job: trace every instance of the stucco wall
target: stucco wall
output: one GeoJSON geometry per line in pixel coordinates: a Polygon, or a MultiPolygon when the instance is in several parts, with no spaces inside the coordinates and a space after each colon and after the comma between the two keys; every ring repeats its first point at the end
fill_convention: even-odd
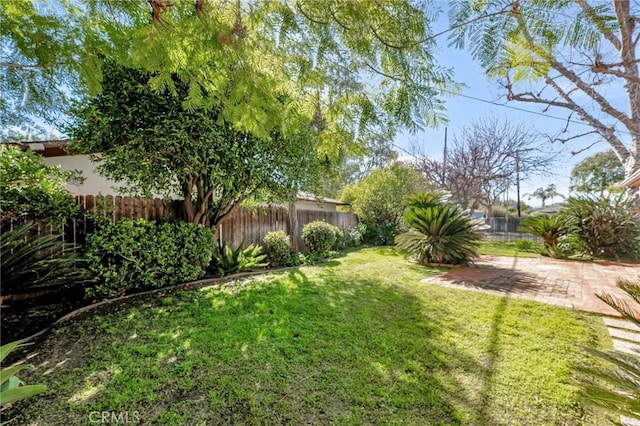
{"type": "Polygon", "coordinates": [[[44,159],[47,164],[52,165],[58,165],[64,170],[72,170],[76,169],[81,171],[86,180],[82,185],[77,185],[71,184],[67,185],[69,191],[76,195],[122,195],[112,187],[118,185],[98,174],[96,170],[96,165],[85,155],[66,155],[68,156],[48,157],[44,159]]]}
{"type": "Polygon", "coordinates": [[[300,210],[324,211],[336,211],[336,205],[327,203],[319,203],[315,201],[303,200],[297,200],[295,204],[296,208],[300,210]]]}

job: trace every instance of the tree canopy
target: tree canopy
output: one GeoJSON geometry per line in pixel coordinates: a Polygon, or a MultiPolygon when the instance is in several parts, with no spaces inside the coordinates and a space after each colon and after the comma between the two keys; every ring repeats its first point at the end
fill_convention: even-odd
{"type": "Polygon", "coordinates": [[[388,167],[374,170],[359,182],[346,186],[341,193],[341,200],[350,204],[353,211],[359,216],[360,220],[367,228],[364,236],[365,240],[381,244],[392,244],[395,236],[400,230],[405,209],[403,201],[406,197],[425,190],[427,183],[421,174],[404,164],[397,162],[388,167]]]}
{"type": "Polygon", "coordinates": [[[595,1],[581,0],[573,2],[564,0],[518,1],[475,1],[455,3],[451,13],[452,20],[460,25],[452,36],[452,42],[462,47],[468,39],[472,54],[485,69],[489,77],[498,79],[508,100],[542,105],[545,112],[554,109],[565,110],[568,114],[566,134],[556,135],[552,140],[563,142],[595,133],[607,142],[624,168],[627,177],[640,168],[640,79],[637,47],[640,37],[640,4],[626,0],[595,1]],[[572,121],[575,117],[591,127],[591,131],[575,130],[572,121]]]}
{"type": "Polygon", "coordinates": [[[624,180],[624,169],[613,151],[609,150],[607,151],[598,153],[588,157],[577,164],[571,171],[571,190],[579,193],[588,194],[596,194],[603,195],[605,191],[611,191],[612,185],[619,183],[624,180]]]}
{"type": "Polygon", "coordinates": [[[285,136],[278,127],[272,128],[267,136],[261,137],[238,130],[222,117],[219,109],[198,108],[191,110],[185,102],[191,88],[176,76],[172,81],[175,94],[154,92],[146,83],[156,75],[105,62],[103,66],[104,74],[101,93],[82,102],[73,110],[74,122],[67,130],[75,142],[70,146],[74,151],[91,154],[100,163],[99,172],[116,181],[122,181],[128,191],[148,196],[152,193],[159,193],[169,197],[180,194],[184,200],[185,219],[190,222],[215,225],[245,199],[258,195],[269,198],[293,198],[298,190],[308,188],[320,173],[321,164],[314,149],[315,139],[311,125],[285,136]]]}
{"type": "Polygon", "coordinates": [[[0,198],[0,227],[13,220],[43,220],[52,224],[57,228],[65,225],[67,220],[78,214],[80,209],[67,189],[67,183],[78,183],[84,180],[80,171],[64,171],[59,167],[47,165],[43,157],[30,150],[24,151],[17,147],[6,144],[0,144],[0,180],[2,196],[0,198]]]}
{"type": "Polygon", "coordinates": [[[188,95],[182,100],[185,110],[217,107],[218,115],[237,130],[267,138],[272,128],[279,127],[285,136],[312,122],[319,132],[316,150],[335,159],[367,133],[384,127],[416,129],[443,119],[438,88],[451,88],[449,71],[438,66],[430,53],[434,45],[429,25],[434,16],[428,3],[362,1],[358,2],[308,0],[293,2],[277,0],[247,2],[220,0],[200,0],[173,2],[166,0],[104,2],[99,0],[88,0],[84,2],[1,2],[3,55],[0,71],[8,83],[8,95],[1,105],[9,124],[19,122],[25,115],[59,111],[69,97],[93,95],[100,91],[105,77],[103,66],[105,59],[150,73],[149,85],[154,92],[177,94],[176,80],[188,87],[188,95]]]}

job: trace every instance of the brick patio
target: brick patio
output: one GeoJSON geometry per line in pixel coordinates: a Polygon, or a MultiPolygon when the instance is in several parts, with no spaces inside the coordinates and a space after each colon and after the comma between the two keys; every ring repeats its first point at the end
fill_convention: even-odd
{"type": "Polygon", "coordinates": [[[591,262],[555,259],[545,257],[529,258],[521,258],[483,255],[475,261],[475,266],[452,269],[438,276],[426,278],[422,282],[454,288],[460,288],[492,294],[539,301],[544,303],[612,316],[621,316],[617,312],[595,296],[596,293],[606,292],[635,304],[633,300],[624,292],[616,287],[616,280],[620,278],[635,280],[640,274],[640,265],[610,262],[591,262]]]}

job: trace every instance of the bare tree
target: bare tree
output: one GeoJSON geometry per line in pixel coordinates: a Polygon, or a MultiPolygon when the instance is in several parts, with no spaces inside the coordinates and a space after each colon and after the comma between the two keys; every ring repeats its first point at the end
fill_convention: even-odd
{"type": "Polygon", "coordinates": [[[547,171],[553,162],[553,154],[545,148],[539,134],[520,123],[513,123],[507,120],[499,120],[492,118],[485,118],[472,123],[458,135],[454,135],[451,147],[447,154],[447,163],[421,156],[414,161],[414,167],[425,174],[433,186],[447,190],[462,207],[473,210],[483,206],[491,214],[493,206],[505,193],[509,187],[518,187],[520,182],[537,173],[547,171]]]}
{"type": "Polygon", "coordinates": [[[544,107],[544,112],[552,108],[568,111],[566,135],[558,135],[550,139],[564,143],[590,134],[596,134],[610,145],[618,160],[624,166],[626,178],[640,168],[640,82],[638,45],[640,38],[640,2],[624,0],[576,0],[572,1],[550,0],[544,2],[517,0],[506,5],[501,1],[482,2],[482,7],[472,8],[465,2],[459,2],[452,10],[458,33],[452,38],[460,48],[468,38],[472,55],[481,62],[489,77],[499,80],[509,101],[538,104],[544,107]],[[591,127],[591,131],[572,131],[568,127],[576,117],[591,127]],[[506,10],[510,13],[491,13],[506,10]]]}

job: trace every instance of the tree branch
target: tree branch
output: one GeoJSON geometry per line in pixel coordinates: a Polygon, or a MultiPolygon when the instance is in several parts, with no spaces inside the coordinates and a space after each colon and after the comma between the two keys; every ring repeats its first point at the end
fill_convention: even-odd
{"type": "Polygon", "coordinates": [[[395,81],[401,82],[403,81],[402,77],[391,75],[378,70],[367,62],[365,62],[365,65],[374,72],[387,78],[391,79],[395,81]]]}
{"type": "Polygon", "coordinates": [[[600,140],[595,142],[594,142],[587,147],[574,151],[572,149],[571,154],[573,156],[574,156],[581,153],[586,151],[590,149],[597,144],[603,142],[600,140]]]}
{"type": "Polygon", "coordinates": [[[589,124],[596,129],[601,136],[607,140],[618,157],[623,164],[630,155],[629,151],[615,134],[615,129],[607,126],[578,105],[561,89],[557,83],[548,76],[545,77],[545,82],[555,90],[570,106],[568,108],[576,112],[581,119],[589,124]]]}
{"type": "Polygon", "coordinates": [[[598,29],[608,41],[612,44],[615,49],[619,51],[621,47],[621,43],[611,31],[610,31],[603,25],[602,21],[598,19],[594,19],[595,13],[590,5],[584,0],[577,0],[578,5],[581,7],[584,13],[589,19],[598,29]]]}
{"type": "Polygon", "coordinates": [[[36,64],[23,64],[12,62],[0,62],[0,67],[14,68],[23,69],[47,69],[56,67],[62,65],[67,65],[64,63],[58,63],[36,64]]]}

